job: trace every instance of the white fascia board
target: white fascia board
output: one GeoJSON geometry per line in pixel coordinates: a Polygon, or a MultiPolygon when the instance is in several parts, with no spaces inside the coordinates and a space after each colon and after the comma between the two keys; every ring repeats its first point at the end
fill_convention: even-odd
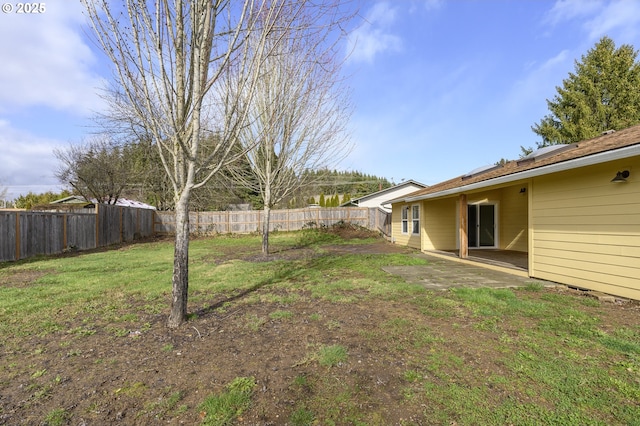
{"type": "Polygon", "coordinates": [[[410,202],[443,197],[462,193],[474,190],[536,177],[544,175],[607,162],[631,157],[640,155],[640,144],[629,146],[584,157],[566,161],[503,176],[492,179],[429,194],[418,196],[405,198],[403,202],[410,202]]]}

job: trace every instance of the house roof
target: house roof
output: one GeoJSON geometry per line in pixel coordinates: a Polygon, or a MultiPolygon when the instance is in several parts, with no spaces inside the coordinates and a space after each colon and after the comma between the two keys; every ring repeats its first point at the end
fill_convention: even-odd
{"type": "Polygon", "coordinates": [[[522,159],[510,161],[501,166],[490,166],[476,169],[466,174],[428,187],[405,196],[392,200],[391,203],[415,201],[460,193],[470,190],[482,188],[502,183],[506,183],[518,180],[592,164],[597,164],[615,159],[624,158],[640,155],[640,124],[623,130],[605,132],[600,136],[573,144],[563,145],[541,149],[522,159]]]}
{"type": "Polygon", "coordinates": [[[84,197],[76,195],[70,195],[72,196],[65,197],[51,202],[50,204],[82,204],[89,205],[94,204],[90,201],[87,201],[84,197]]]}
{"type": "Polygon", "coordinates": [[[424,188],[428,186],[415,180],[408,180],[401,183],[388,188],[383,189],[370,194],[364,195],[364,196],[352,199],[342,204],[342,206],[350,204],[361,201],[364,201],[369,199],[378,197],[387,193],[396,191],[410,185],[418,186],[424,188]]]}
{"type": "MultiPolygon", "coordinates": [[[[83,205],[87,207],[93,207],[97,200],[94,199],[87,201],[84,197],[76,195],[71,196],[56,200],[51,202],[51,204],[66,204],[83,205]]],[[[156,209],[155,207],[145,203],[134,200],[123,198],[119,198],[116,203],[116,205],[120,206],[141,208],[150,209],[156,209]]]]}

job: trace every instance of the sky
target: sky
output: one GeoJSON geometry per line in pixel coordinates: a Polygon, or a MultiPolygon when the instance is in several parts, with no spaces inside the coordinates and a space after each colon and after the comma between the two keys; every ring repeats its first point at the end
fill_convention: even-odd
{"type": "MultiPolygon", "coordinates": [[[[548,113],[547,103],[583,55],[605,34],[619,46],[626,43],[640,49],[640,0],[395,0],[385,1],[361,0],[358,18],[344,42],[344,71],[354,107],[349,126],[353,150],[338,168],[380,176],[397,183],[411,179],[430,185],[464,174],[480,166],[520,157],[521,146],[533,147],[539,139],[530,128],[548,113]]],[[[0,194],[6,188],[8,200],[30,192],[61,191],[61,187],[54,175],[58,162],[53,152],[80,143],[96,131],[92,117],[105,108],[100,94],[112,75],[110,66],[90,36],[79,0],[51,0],[44,2],[43,14],[16,14],[17,2],[6,2],[0,13],[0,194]]]]}

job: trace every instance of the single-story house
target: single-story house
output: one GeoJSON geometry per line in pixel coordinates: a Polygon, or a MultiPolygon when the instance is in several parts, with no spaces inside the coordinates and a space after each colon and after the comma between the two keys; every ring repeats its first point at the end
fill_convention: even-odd
{"type": "Polygon", "coordinates": [[[388,200],[407,195],[416,191],[427,187],[428,186],[414,180],[408,180],[401,183],[385,189],[357,198],[352,199],[342,204],[341,207],[353,206],[360,207],[377,207],[388,213],[391,213],[391,205],[388,200]]]}
{"type": "Polygon", "coordinates": [[[633,299],[640,300],[640,125],[622,130],[604,132],[601,136],[573,144],[551,146],[540,149],[518,160],[479,168],[466,174],[392,200],[392,241],[436,254],[452,253],[461,259],[497,256],[507,253],[523,258],[522,273],[531,277],[633,299]]]}

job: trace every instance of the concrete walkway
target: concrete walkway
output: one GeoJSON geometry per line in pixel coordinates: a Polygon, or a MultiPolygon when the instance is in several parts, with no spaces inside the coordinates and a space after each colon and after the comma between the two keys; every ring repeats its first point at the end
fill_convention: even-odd
{"type": "Polygon", "coordinates": [[[521,271],[494,267],[489,265],[479,266],[468,262],[445,258],[424,253],[415,255],[428,260],[428,265],[406,266],[389,266],[381,268],[386,272],[401,276],[409,282],[424,285],[427,289],[438,290],[444,290],[457,287],[478,288],[486,287],[493,288],[505,288],[523,286],[534,283],[547,286],[555,284],[550,282],[531,278],[521,271]]]}

